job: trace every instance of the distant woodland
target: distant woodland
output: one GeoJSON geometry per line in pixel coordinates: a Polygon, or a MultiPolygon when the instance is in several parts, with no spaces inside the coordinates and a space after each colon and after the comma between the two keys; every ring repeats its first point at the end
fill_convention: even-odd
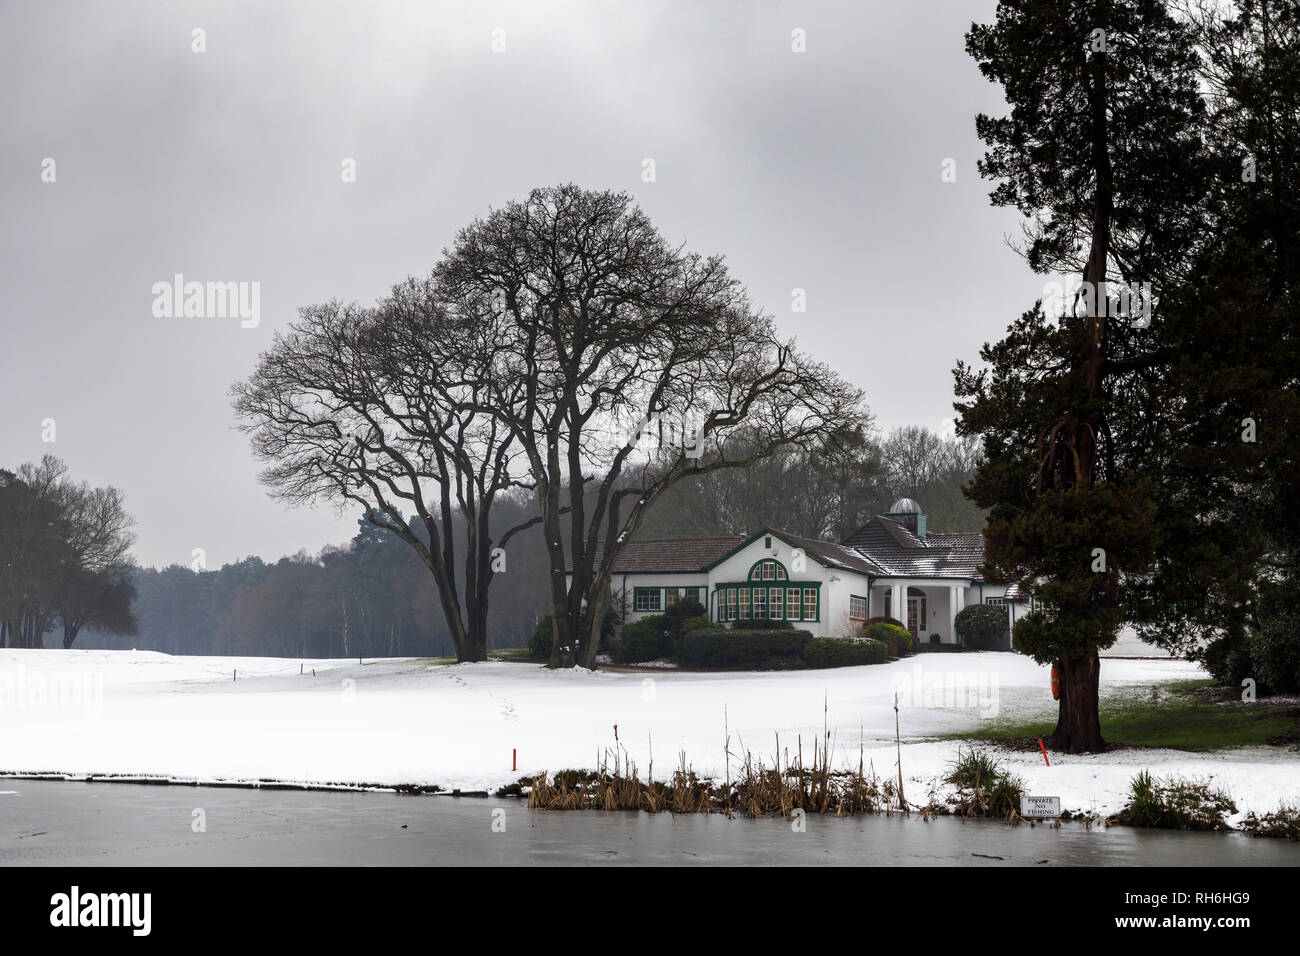
{"type": "MultiPolygon", "coordinates": [[[[120,554],[96,572],[131,598],[100,626],[93,618],[72,636],[77,648],[132,648],[180,654],[305,657],[449,656],[455,652],[428,570],[407,543],[359,516],[357,534],[349,541],[309,555],[305,550],[272,563],[255,556],[211,570],[196,571],[185,565],[140,569],[120,554]]],[[[914,497],[927,509],[932,530],[980,530],[984,518],[959,491],[975,465],[971,443],[944,439],[926,428],[909,426],[878,437],[867,432],[834,455],[810,455],[797,449],[768,458],[747,470],[719,472],[677,486],[653,509],[639,538],[740,534],[770,524],[793,534],[837,540],[901,497],[914,497]]],[[[497,585],[501,596],[489,608],[489,647],[522,647],[548,607],[548,564],[537,527],[511,539],[497,585]]],[[[38,562],[15,551],[4,556],[9,568],[26,568],[27,620],[43,627],[44,647],[61,644],[58,560],[47,563],[43,582],[38,562]]],[[[34,499],[20,476],[35,474],[36,465],[0,473],[0,542],[17,543],[24,513],[20,497],[31,507],[34,499]]],[[[513,527],[528,519],[536,509],[525,493],[499,496],[492,510],[492,529],[513,527]]],[[[124,497],[114,489],[102,489],[120,508],[124,497]]],[[[66,482],[63,466],[46,464],[66,482]]]]}

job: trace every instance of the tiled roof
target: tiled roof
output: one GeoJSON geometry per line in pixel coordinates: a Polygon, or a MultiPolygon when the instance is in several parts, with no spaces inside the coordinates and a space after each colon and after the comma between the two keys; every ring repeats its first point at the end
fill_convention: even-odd
{"type": "Polygon", "coordinates": [[[862,553],[848,546],[812,539],[802,538],[777,531],[778,535],[789,543],[804,550],[807,554],[824,565],[857,572],[863,574],[877,576],[885,573],[882,567],[862,553]]]}
{"type": "MultiPolygon", "coordinates": [[[[613,569],[614,574],[631,573],[663,573],[700,571],[741,544],[746,539],[740,536],[724,537],[661,539],[627,542],[615,562],[613,569]]],[[[572,557],[566,555],[566,571],[572,571],[572,557]]],[[[596,556],[598,563],[604,547],[598,546],[596,556]]]]}
{"type": "MultiPolygon", "coordinates": [[[[933,533],[922,539],[892,518],[877,516],[839,544],[791,535],[776,529],[764,529],[801,549],[823,565],[878,577],[884,576],[931,577],[982,580],[979,567],[983,560],[983,536],[978,533],[933,533]]],[[[614,574],[645,573],[702,572],[756,536],[728,536],[724,537],[662,539],[628,542],[613,567],[614,574]]],[[[571,570],[571,559],[566,557],[566,569],[571,570]]]]}
{"type": "Polygon", "coordinates": [[[980,579],[979,567],[983,560],[983,537],[977,533],[929,534],[923,540],[894,519],[878,516],[844,540],[844,544],[870,557],[882,570],[874,573],[890,576],[933,577],[980,579]]]}

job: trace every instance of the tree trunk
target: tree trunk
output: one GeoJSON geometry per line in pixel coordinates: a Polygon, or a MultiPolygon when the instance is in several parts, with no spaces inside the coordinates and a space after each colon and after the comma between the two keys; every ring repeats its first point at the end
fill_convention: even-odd
{"type": "Polygon", "coordinates": [[[588,618],[588,631],[578,664],[589,669],[595,669],[603,624],[606,612],[612,599],[609,576],[608,571],[597,580],[596,589],[597,598],[594,607],[590,607],[588,618]]]}
{"type": "Polygon", "coordinates": [[[1106,748],[1101,732],[1099,714],[1099,659],[1095,651],[1090,655],[1059,660],[1060,694],[1057,726],[1047,742],[1053,749],[1068,753],[1100,752],[1106,748]]]}

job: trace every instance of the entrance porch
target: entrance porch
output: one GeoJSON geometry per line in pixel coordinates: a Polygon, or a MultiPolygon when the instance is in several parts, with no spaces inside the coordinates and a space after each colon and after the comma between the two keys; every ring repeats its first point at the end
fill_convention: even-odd
{"type": "Polygon", "coordinates": [[[940,580],[886,579],[874,582],[871,589],[869,615],[892,617],[902,622],[920,643],[957,644],[954,622],[957,613],[965,606],[967,583],[940,580]]]}

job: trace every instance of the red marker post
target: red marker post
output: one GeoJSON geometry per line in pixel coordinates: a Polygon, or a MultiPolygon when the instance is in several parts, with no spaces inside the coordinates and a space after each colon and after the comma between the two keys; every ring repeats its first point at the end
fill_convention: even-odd
{"type": "Polygon", "coordinates": [[[1042,737],[1038,737],[1038,741],[1045,763],[1050,767],[1050,762],[1048,759],[1042,737]]]}
{"type": "Polygon", "coordinates": [[[517,748],[512,748],[512,771],[517,771],[517,748]]]}

